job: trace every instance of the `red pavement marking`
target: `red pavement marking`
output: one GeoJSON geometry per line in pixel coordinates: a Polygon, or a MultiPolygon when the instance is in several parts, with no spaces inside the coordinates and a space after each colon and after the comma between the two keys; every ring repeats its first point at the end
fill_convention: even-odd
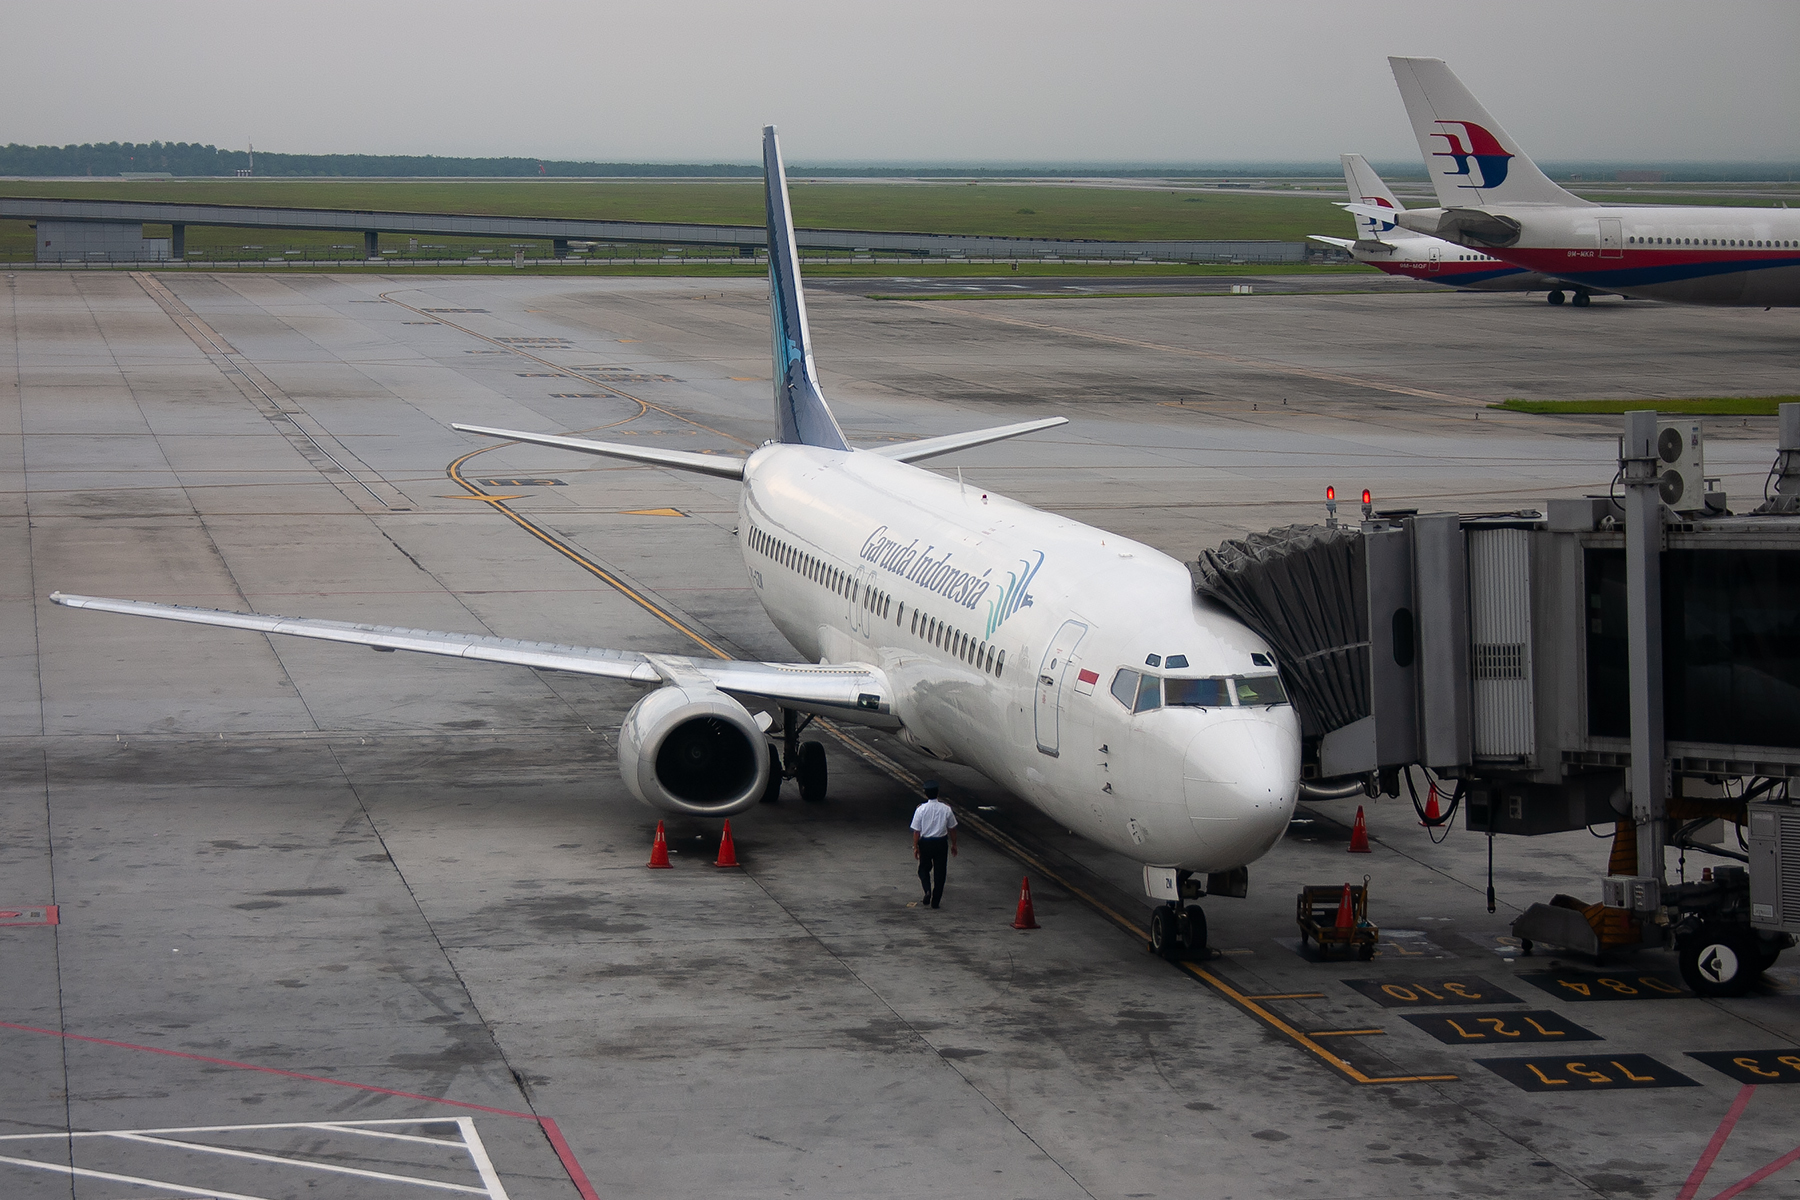
{"type": "Polygon", "coordinates": [[[1756,1085],[1747,1084],[1743,1086],[1700,1157],[1676,1200],[1693,1200],[1710,1169],[1756,1090],[1756,1085]]]}
{"type": "Polygon", "coordinates": [[[1788,1153],[1717,1194],[1712,1200],[1730,1200],[1762,1180],[1800,1159],[1800,1147],[1788,1153]]]}
{"type": "Polygon", "coordinates": [[[598,1200],[597,1194],[553,1119],[520,1112],[286,1070],[209,1056],[4,1022],[0,1022],[0,1029],[8,1029],[117,1048],[127,1049],[309,1081],[450,1106],[531,1121],[539,1125],[565,1169],[582,1200],[598,1200]]]}
{"type": "Polygon", "coordinates": [[[54,926],[59,924],[59,911],[56,905],[35,905],[17,909],[0,910],[0,926],[54,926]],[[28,919],[20,920],[21,916],[28,919]]]}

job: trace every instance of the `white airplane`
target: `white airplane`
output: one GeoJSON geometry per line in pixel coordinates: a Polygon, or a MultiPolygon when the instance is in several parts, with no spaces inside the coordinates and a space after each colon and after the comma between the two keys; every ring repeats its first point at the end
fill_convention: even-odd
{"type": "MultiPolygon", "coordinates": [[[[1395,218],[1400,226],[1479,250],[1523,268],[1557,276],[1591,290],[1694,304],[1771,307],[1800,305],[1800,210],[1720,206],[1602,205],[1583,200],[1550,181],[1440,59],[1389,58],[1441,206],[1407,211],[1395,218]]],[[[1383,219],[1378,207],[1354,202],[1346,207],[1356,215],[1383,219]]]]}
{"type": "MultiPolygon", "coordinates": [[[[1486,254],[1433,236],[1399,228],[1394,220],[1384,220],[1353,212],[1358,236],[1353,240],[1312,234],[1309,239],[1348,251],[1355,261],[1376,267],[1385,273],[1471,290],[1518,292],[1555,291],[1561,303],[1560,290],[1569,286],[1562,281],[1520,268],[1486,254]]],[[[1351,201],[1384,210],[1401,211],[1403,206],[1361,154],[1340,155],[1351,201]]]]}
{"type": "Polygon", "coordinates": [[[801,713],[888,729],[939,759],[970,764],[1081,835],[1145,864],[1146,890],[1168,902],[1153,909],[1152,944],[1169,957],[1207,945],[1200,894],[1244,895],[1248,864],[1270,849],[1286,830],[1300,786],[1300,728],[1267,645],[1238,620],[1196,595],[1186,566],[1156,549],[908,465],[924,459],[1067,423],[1056,417],[868,450],[851,448],[818,388],[778,141],[771,126],[764,133],[777,437],[742,459],[458,424],[465,432],[742,480],[737,536],[751,588],[803,662],[751,662],[549,644],[488,636],[222,611],[54,593],[58,605],[611,677],[651,686],[620,727],[619,764],[627,787],[643,803],[667,812],[724,818],[777,795],[783,777],[797,777],[803,799],[823,799],[827,777],[822,745],[798,742],[801,713]],[[747,710],[744,700],[783,709],[780,750],[768,740],[773,718],[747,710]]]}

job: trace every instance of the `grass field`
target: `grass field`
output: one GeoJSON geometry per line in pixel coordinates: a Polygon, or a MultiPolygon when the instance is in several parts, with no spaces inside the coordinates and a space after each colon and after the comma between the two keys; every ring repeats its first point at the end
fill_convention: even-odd
{"type": "Polygon", "coordinates": [[[1547,401],[1510,399],[1489,408],[1536,414],[1615,414],[1652,408],[1664,414],[1777,416],[1779,404],[1800,402],[1800,394],[1758,397],[1724,397],[1667,399],[1547,401]]]}
{"type": "MultiPolygon", "coordinates": [[[[1349,218],[1321,196],[1248,196],[1229,193],[1020,185],[812,183],[791,183],[796,224],[806,227],[990,235],[1120,239],[1302,239],[1307,233],[1349,230],[1349,218]]],[[[2,181],[0,194],[436,212],[761,225],[764,218],[761,185],[754,181],[707,182],[520,180],[275,180],[171,181],[2,181]]]]}

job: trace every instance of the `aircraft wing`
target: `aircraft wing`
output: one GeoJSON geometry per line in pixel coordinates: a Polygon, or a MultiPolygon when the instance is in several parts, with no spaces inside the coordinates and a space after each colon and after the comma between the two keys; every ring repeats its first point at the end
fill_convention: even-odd
{"type": "Polygon", "coordinates": [[[380,651],[402,650],[619,679],[642,684],[707,684],[732,694],[768,700],[792,709],[866,719],[890,713],[892,691],[884,674],[873,666],[853,664],[839,666],[725,660],[576,646],[479,635],[339,621],[247,613],[52,592],[50,600],[62,606],[361,645],[380,651]]]}

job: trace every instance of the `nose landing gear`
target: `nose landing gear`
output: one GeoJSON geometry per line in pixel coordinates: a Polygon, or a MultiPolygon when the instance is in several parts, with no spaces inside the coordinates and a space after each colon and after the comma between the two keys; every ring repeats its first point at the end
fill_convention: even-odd
{"type": "MultiPolygon", "coordinates": [[[[1208,952],[1208,927],[1203,909],[1197,904],[1183,904],[1178,900],[1172,900],[1153,909],[1150,920],[1150,945],[1153,953],[1170,961],[1185,959],[1204,960],[1208,952]]],[[[1198,883],[1190,884],[1191,872],[1178,872],[1179,883],[1178,892],[1183,897],[1199,894],[1198,883]]]]}

